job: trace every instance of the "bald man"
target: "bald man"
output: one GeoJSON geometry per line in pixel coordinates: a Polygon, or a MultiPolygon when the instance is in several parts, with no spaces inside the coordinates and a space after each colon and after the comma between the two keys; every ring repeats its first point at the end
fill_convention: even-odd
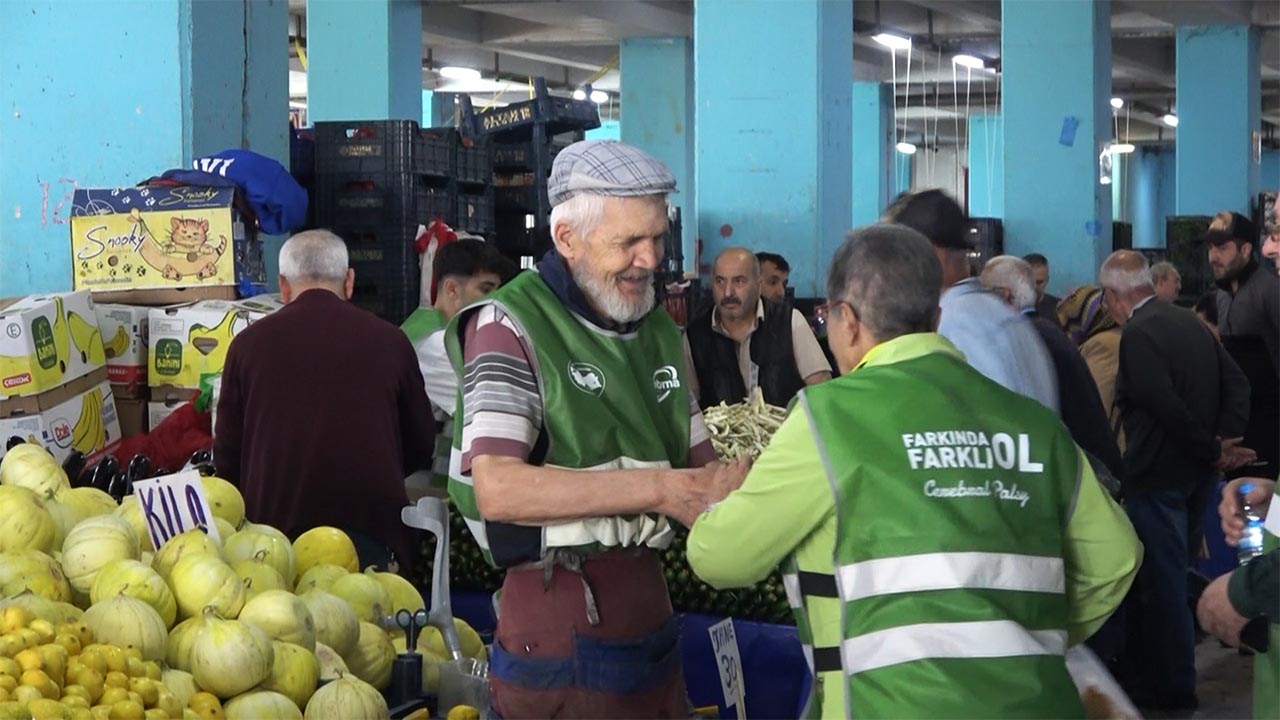
{"type": "Polygon", "coordinates": [[[831,369],[806,319],[785,300],[777,302],[760,298],[760,260],[746,248],[733,247],[723,250],[715,261],[712,280],[713,308],[689,323],[688,337],[696,372],[701,406],[705,408],[724,402],[731,404],[744,401],[759,387],[767,403],[785,407],[802,387],[831,379],[831,369]]]}

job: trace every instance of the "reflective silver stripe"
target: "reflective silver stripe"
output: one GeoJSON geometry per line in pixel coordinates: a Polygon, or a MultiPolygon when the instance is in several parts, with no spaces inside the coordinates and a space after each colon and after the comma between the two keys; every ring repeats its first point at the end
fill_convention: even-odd
{"type": "Polygon", "coordinates": [[[954,658],[983,658],[1052,655],[1064,655],[1068,639],[1064,630],[1029,631],[1014,621],[1000,620],[962,623],[931,623],[896,627],[847,639],[841,644],[845,673],[853,674],[904,663],[927,659],[954,658]]]}
{"type": "Polygon", "coordinates": [[[783,583],[789,605],[793,609],[803,609],[803,599],[799,587],[799,578],[797,573],[783,573],[782,576],[783,583]]]}
{"type": "Polygon", "coordinates": [[[1004,553],[974,552],[952,552],[923,554],[870,560],[842,566],[837,571],[841,597],[846,603],[881,595],[913,592],[968,588],[1051,593],[1060,594],[1065,592],[1064,566],[1061,558],[1004,553]]]}

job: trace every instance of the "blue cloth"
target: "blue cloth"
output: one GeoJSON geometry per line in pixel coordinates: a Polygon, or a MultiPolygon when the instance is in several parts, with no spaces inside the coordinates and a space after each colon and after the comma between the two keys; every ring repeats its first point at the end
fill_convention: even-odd
{"type": "MultiPolygon", "coordinates": [[[[1144,558],[1136,580],[1131,614],[1127,618],[1131,627],[1129,664],[1139,675],[1137,688],[1141,694],[1157,697],[1193,692],[1195,688],[1195,629],[1187,591],[1188,551],[1194,530],[1193,519],[1203,514],[1208,494],[1172,489],[1146,492],[1125,497],[1125,509],[1144,548],[1144,558]]],[[[1212,488],[1212,480],[1206,477],[1204,484],[1212,488]]]]}
{"type": "Polygon", "coordinates": [[[490,675],[512,685],[539,690],[549,690],[573,687],[594,692],[625,694],[640,693],[660,685],[680,670],[680,623],[673,617],[665,627],[653,634],[639,639],[610,641],[582,636],[573,639],[573,656],[566,658],[537,658],[521,656],[508,651],[495,641],[491,651],[490,675]]]}
{"type": "Polygon", "coordinates": [[[943,293],[940,302],[942,312],[938,332],[954,344],[965,356],[970,365],[987,377],[1013,391],[1032,398],[1058,413],[1057,379],[1053,364],[1041,338],[1028,319],[1012,310],[996,296],[984,290],[975,278],[957,283],[943,293]]]}
{"type": "Polygon", "coordinates": [[[198,186],[235,186],[241,189],[247,202],[257,217],[259,227],[265,233],[271,235],[288,234],[305,223],[308,201],[307,194],[283,165],[273,159],[248,150],[229,149],[207,157],[198,158],[193,161],[193,170],[172,170],[164,174],[162,178],[198,186]]]}

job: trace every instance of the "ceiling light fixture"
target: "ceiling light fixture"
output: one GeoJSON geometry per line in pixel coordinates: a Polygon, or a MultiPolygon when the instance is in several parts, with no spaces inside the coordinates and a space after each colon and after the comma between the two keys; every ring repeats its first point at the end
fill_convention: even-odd
{"type": "Polygon", "coordinates": [[[1178,127],[1179,121],[1177,116],[1173,114],[1166,114],[1161,118],[1165,125],[1176,128],[1178,127]]]}
{"type": "Polygon", "coordinates": [[[1112,184],[1112,180],[1110,176],[1106,175],[1101,176],[1099,181],[1101,185],[1108,185],[1112,184]]]}
{"type": "Polygon", "coordinates": [[[442,77],[453,80],[466,81],[472,81],[481,79],[481,72],[475,69],[453,66],[440,67],[437,72],[442,77]]]}
{"type": "Polygon", "coordinates": [[[1123,154],[1130,154],[1135,152],[1135,145],[1128,143],[1118,143],[1110,145],[1109,150],[1112,155],[1123,154]]]}
{"type": "Polygon", "coordinates": [[[871,38],[878,43],[891,49],[906,49],[912,46],[912,39],[891,33],[878,33],[871,38]]]}
{"type": "Polygon", "coordinates": [[[1117,97],[1113,97],[1110,101],[1111,107],[1117,110],[1124,108],[1124,99],[1117,97]]]}
{"type": "Polygon", "coordinates": [[[609,102],[610,96],[605,91],[593,90],[590,94],[591,101],[598,105],[609,102]]]}
{"type": "Polygon", "coordinates": [[[573,100],[582,101],[587,99],[587,95],[584,90],[579,89],[573,90],[572,96],[573,100]]]}
{"type": "Polygon", "coordinates": [[[903,141],[896,144],[896,150],[900,153],[908,155],[916,154],[917,148],[913,143],[903,141]]]}
{"type": "Polygon", "coordinates": [[[972,69],[985,69],[985,62],[981,59],[974,56],[961,54],[963,55],[957,55],[952,59],[953,64],[972,69]]]}

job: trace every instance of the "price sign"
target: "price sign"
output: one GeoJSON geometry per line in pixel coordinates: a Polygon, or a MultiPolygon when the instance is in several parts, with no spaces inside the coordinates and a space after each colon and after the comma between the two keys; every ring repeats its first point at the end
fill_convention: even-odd
{"type": "Polygon", "coordinates": [[[741,670],[740,654],[732,619],[725,619],[708,629],[721,681],[726,708],[736,706],[740,717],[746,712],[742,700],[745,694],[741,670]]]}
{"type": "Polygon", "coordinates": [[[201,475],[196,471],[188,471],[171,475],[135,482],[134,486],[148,530],[153,549],[158,549],[170,538],[193,529],[200,529],[221,545],[221,540],[214,522],[214,517],[204,493],[201,475]]]}

